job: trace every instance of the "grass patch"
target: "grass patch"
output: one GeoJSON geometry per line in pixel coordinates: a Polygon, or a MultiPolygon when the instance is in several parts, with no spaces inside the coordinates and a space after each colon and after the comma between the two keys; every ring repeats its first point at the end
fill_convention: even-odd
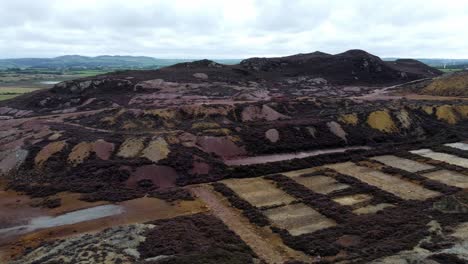
{"type": "Polygon", "coordinates": [[[2,101],[10,99],[20,95],[21,94],[11,94],[3,95],[5,94],[0,94],[0,101],[2,101]]]}
{"type": "Polygon", "coordinates": [[[449,69],[439,68],[439,70],[445,73],[456,72],[464,70],[460,68],[453,69],[449,69]]]}
{"type": "Polygon", "coordinates": [[[0,87],[0,101],[7,100],[23,94],[26,93],[32,92],[38,90],[38,88],[32,88],[12,87],[0,87]]]}
{"type": "Polygon", "coordinates": [[[14,87],[0,87],[0,93],[1,95],[16,94],[21,94],[30,92],[38,90],[38,88],[32,88],[14,87]]]}
{"type": "Polygon", "coordinates": [[[109,73],[111,71],[101,70],[84,70],[80,71],[71,71],[67,73],[74,75],[78,75],[80,77],[90,77],[98,75],[103,74],[109,73]]]}

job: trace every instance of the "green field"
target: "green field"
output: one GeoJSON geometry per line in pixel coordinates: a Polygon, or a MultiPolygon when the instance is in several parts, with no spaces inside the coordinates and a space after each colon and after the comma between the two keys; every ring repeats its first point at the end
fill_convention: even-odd
{"type": "Polygon", "coordinates": [[[38,90],[39,88],[33,88],[13,87],[0,87],[0,101],[7,100],[23,94],[38,90]]]}
{"type": "Polygon", "coordinates": [[[7,70],[0,70],[0,101],[11,99],[22,94],[34,91],[40,89],[52,88],[53,84],[48,84],[43,82],[59,82],[76,79],[95,76],[101,74],[109,73],[109,70],[72,70],[62,71],[50,69],[28,69],[24,70],[18,69],[9,69],[7,70]]]}
{"type": "Polygon", "coordinates": [[[15,97],[21,95],[19,94],[10,94],[4,95],[6,94],[0,94],[0,101],[7,100],[15,97]]]}
{"type": "Polygon", "coordinates": [[[456,72],[464,70],[463,69],[457,68],[451,69],[445,68],[447,69],[441,68],[439,70],[446,73],[452,72],[456,72]]]}
{"type": "Polygon", "coordinates": [[[79,76],[79,78],[88,77],[96,76],[97,75],[109,73],[111,71],[105,70],[79,70],[75,71],[72,71],[68,74],[75,75],[79,76]]]}

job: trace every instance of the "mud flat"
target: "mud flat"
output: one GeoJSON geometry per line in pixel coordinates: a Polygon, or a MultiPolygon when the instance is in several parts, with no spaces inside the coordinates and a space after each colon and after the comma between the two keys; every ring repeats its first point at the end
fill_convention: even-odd
{"type": "Polygon", "coordinates": [[[334,221],[325,217],[313,209],[302,203],[296,203],[298,204],[293,204],[279,207],[271,209],[265,210],[264,213],[273,223],[281,228],[286,229],[291,235],[296,236],[307,233],[311,233],[325,228],[331,227],[337,225],[334,221]]]}
{"type": "Polygon", "coordinates": [[[428,173],[426,173],[421,175],[432,180],[438,181],[447,185],[453,186],[461,188],[468,188],[468,176],[465,175],[457,172],[446,170],[441,170],[428,173]]]}
{"type": "Polygon", "coordinates": [[[468,151],[468,143],[458,142],[454,143],[452,143],[446,144],[444,145],[446,146],[459,149],[462,150],[468,151]]]}
{"type": "Polygon", "coordinates": [[[382,155],[384,156],[379,156],[373,157],[370,159],[378,161],[388,166],[394,167],[400,169],[410,172],[415,172],[433,169],[434,167],[430,165],[411,160],[402,158],[396,156],[390,155],[382,155]]]}
{"type": "Polygon", "coordinates": [[[279,154],[265,155],[250,157],[245,157],[234,159],[228,159],[223,162],[229,166],[250,165],[282,161],[295,159],[299,159],[326,154],[336,153],[340,153],[344,152],[348,150],[369,150],[371,147],[363,146],[359,146],[355,147],[342,148],[319,150],[294,153],[279,154]]]}
{"type": "Polygon", "coordinates": [[[239,196],[247,201],[251,204],[257,207],[264,207],[281,205],[288,204],[296,200],[293,197],[283,191],[279,189],[271,182],[262,178],[250,178],[248,179],[237,179],[227,180],[223,181],[227,186],[236,192],[239,196]]]}
{"type": "Polygon", "coordinates": [[[298,183],[303,185],[313,191],[322,194],[328,194],[332,192],[349,188],[349,185],[337,182],[336,180],[330,177],[321,175],[316,175],[318,176],[305,177],[301,176],[291,177],[292,179],[298,183]]]}
{"type": "MultiPolygon", "coordinates": [[[[159,199],[145,197],[126,201],[116,205],[105,205],[95,206],[100,203],[92,203],[77,201],[74,193],[67,193],[62,195],[62,201],[66,203],[60,207],[49,210],[37,208],[29,208],[25,215],[27,222],[21,221],[21,215],[16,215],[15,220],[23,226],[28,225],[32,219],[43,219],[35,224],[42,224],[42,229],[38,230],[28,230],[9,225],[9,230],[3,230],[5,234],[0,234],[0,263],[7,263],[11,256],[21,255],[24,249],[30,247],[35,247],[42,242],[71,237],[81,234],[92,233],[120,225],[134,224],[157,220],[170,218],[183,215],[193,214],[206,211],[203,204],[200,200],[190,201],[180,201],[174,204],[171,204],[159,199]],[[87,216],[83,221],[73,223],[69,221],[62,221],[70,218],[71,214],[78,214],[83,215],[83,213],[94,213],[94,217],[87,216]],[[102,216],[103,212],[88,209],[95,208],[106,208],[107,214],[121,212],[103,217],[96,218],[96,216],[102,216]],[[53,226],[46,220],[50,219],[61,220],[61,224],[66,225],[53,226]],[[62,213],[65,211],[71,211],[71,213],[62,213]]],[[[24,196],[14,196],[19,200],[24,196]]]]}
{"type": "Polygon", "coordinates": [[[418,150],[410,151],[411,153],[419,155],[428,158],[436,160],[441,161],[454,165],[466,168],[468,168],[468,159],[462,158],[459,157],[454,155],[440,152],[435,152],[429,149],[422,149],[418,150]]]}
{"type": "Polygon", "coordinates": [[[429,198],[435,197],[440,195],[440,193],[426,189],[414,183],[381,172],[370,168],[359,166],[351,162],[347,162],[329,165],[324,166],[343,174],[351,176],[359,180],[374,186],[407,200],[425,200],[429,198]]]}

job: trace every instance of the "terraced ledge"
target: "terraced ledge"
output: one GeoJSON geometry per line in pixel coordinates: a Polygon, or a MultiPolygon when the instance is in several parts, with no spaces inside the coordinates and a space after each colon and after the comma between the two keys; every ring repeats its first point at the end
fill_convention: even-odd
{"type": "Polygon", "coordinates": [[[460,142],[455,142],[457,143],[452,143],[444,144],[444,145],[452,148],[456,148],[461,150],[468,151],[468,143],[460,142]]]}
{"type": "Polygon", "coordinates": [[[376,156],[369,159],[375,160],[384,164],[388,166],[394,167],[398,169],[404,170],[410,172],[417,172],[432,169],[434,168],[434,166],[407,159],[406,159],[391,155],[385,155],[381,156],[376,156]]]}
{"type": "Polygon", "coordinates": [[[441,193],[426,189],[416,184],[391,175],[386,174],[376,170],[360,166],[350,162],[331,164],[324,167],[335,170],[340,173],[351,176],[357,179],[396,195],[407,200],[424,200],[435,197],[440,195],[441,193]]]}
{"type": "Polygon", "coordinates": [[[468,159],[458,157],[458,156],[440,152],[436,152],[429,149],[419,149],[421,150],[416,150],[410,151],[411,153],[419,155],[424,157],[429,158],[436,160],[442,161],[447,163],[465,168],[468,168],[468,159]]]}

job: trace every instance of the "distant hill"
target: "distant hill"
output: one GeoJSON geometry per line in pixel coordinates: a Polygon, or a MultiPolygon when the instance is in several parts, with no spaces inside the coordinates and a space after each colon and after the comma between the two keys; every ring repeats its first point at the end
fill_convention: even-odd
{"type": "MultiPolygon", "coordinates": [[[[468,59],[435,59],[419,58],[415,60],[417,60],[432,67],[441,68],[467,68],[468,66],[468,59]]],[[[398,58],[383,58],[383,60],[388,61],[394,61],[400,59],[398,58]]]]}
{"type": "Polygon", "coordinates": [[[353,84],[387,84],[438,76],[443,73],[416,60],[410,59],[401,59],[393,61],[384,61],[378,57],[361,50],[349,50],[342,53],[333,55],[321,52],[316,52],[305,54],[299,54],[290,56],[273,58],[252,58],[241,61],[240,64],[243,68],[253,71],[266,78],[275,78],[279,76],[289,77],[305,75],[325,78],[334,84],[342,84],[346,85],[353,84]]]}
{"type": "MultiPolygon", "coordinates": [[[[186,59],[160,59],[142,56],[111,56],[107,55],[94,57],[90,57],[75,55],[68,55],[52,58],[31,58],[9,59],[0,59],[0,69],[17,68],[25,69],[30,68],[64,69],[78,69],[101,68],[126,69],[149,68],[158,68],[172,65],[183,62],[189,62],[194,60],[186,59]]],[[[220,63],[229,64],[235,64],[241,60],[219,60],[220,63]]]]}

